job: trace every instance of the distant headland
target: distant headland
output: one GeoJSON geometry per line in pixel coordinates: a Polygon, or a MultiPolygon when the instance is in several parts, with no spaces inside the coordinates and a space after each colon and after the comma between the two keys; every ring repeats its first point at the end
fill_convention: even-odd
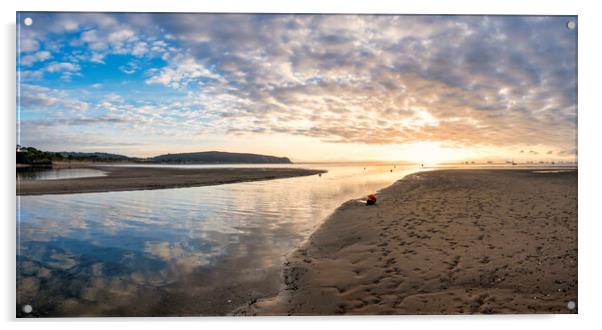
{"type": "Polygon", "coordinates": [[[117,154],[97,152],[54,152],[44,151],[31,147],[16,146],[16,160],[17,166],[51,166],[56,163],[75,162],[120,162],[143,163],[155,163],[159,164],[163,163],[178,164],[293,164],[289,158],[247,153],[236,153],[216,151],[165,154],[147,158],[131,157],[117,154]]]}

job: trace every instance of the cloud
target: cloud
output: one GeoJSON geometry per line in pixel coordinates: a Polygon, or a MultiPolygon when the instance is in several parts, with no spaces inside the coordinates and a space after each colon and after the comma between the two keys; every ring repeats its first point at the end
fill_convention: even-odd
{"type": "Polygon", "coordinates": [[[139,68],[139,64],[135,61],[129,61],[127,64],[119,67],[119,70],[129,75],[133,74],[137,72],[139,68]]]}
{"type": "Polygon", "coordinates": [[[558,155],[565,155],[576,156],[578,152],[577,149],[578,148],[570,148],[572,149],[560,150],[558,153],[558,155]]]}
{"type": "Polygon", "coordinates": [[[106,55],[107,54],[99,53],[92,53],[90,57],[90,61],[94,63],[105,64],[104,59],[106,55]]]}
{"type": "Polygon", "coordinates": [[[105,94],[105,99],[109,100],[110,101],[117,101],[122,100],[122,97],[119,95],[115,93],[110,93],[106,95],[105,94]]]}
{"type": "Polygon", "coordinates": [[[89,30],[84,32],[82,32],[80,40],[88,44],[89,49],[97,51],[102,50],[108,49],[108,45],[104,42],[101,39],[98,34],[97,30],[89,30]]]}
{"type": "Polygon", "coordinates": [[[22,78],[25,81],[39,81],[43,79],[45,73],[58,74],[61,80],[66,81],[70,81],[74,75],[81,75],[80,72],[81,68],[79,64],[68,62],[52,62],[47,64],[43,67],[39,69],[35,70],[21,70],[22,78]]]}
{"type": "MultiPolygon", "coordinates": [[[[20,131],[20,141],[22,145],[35,146],[44,150],[57,151],[64,151],[67,146],[69,151],[112,151],[122,148],[130,148],[134,150],[138,149],[148,144],[144,141],[138,141],[134,142],[125,140],[128,134],[118,134],[108,135],[104,132],[98,132],[87,130],[82,130],[77,126],[61,126],[53,125],[49,122],[45,123],[39,123],[35,121],[26,121],[21,124],[20,131]],[[44,135],[39,133],[44,131],[44,135]]],[[[115,124],[108,123],[109,128],[115,124]]]]}
{"type": "Polygon", "coordinates": [[[19,50],[23,52],[28,52],[37,51],[39,48],[39,43],[37,40],[28,38],[20,38],[19,46],[19,50]]]}
{"type": "Polygon", "coordinates": [[[131,54],[138,57],[143,56],[148,53],[148,45],[144,42],[138,42],[133,46],[131,54]]]}
{"type": "Polygon", "coordinates": [[[22,57],[20,60],[20,64],[24,66],[30,66],[37,62],[41,62],[49,59],[53,57],[52,56],[50,52],[46,51],[40,51],[31,55],[27,55],[22,57]]]}
{"type": "Polygon", "coordinates": [[[202,78],[214,80],[218,80],[222,79],[219,75],[211,71],[204,66],[196,61],[193,57],[183,54],[178,54],[172,59],[169,66],[162,69],[150,78],[146,80],[146,84],[161,84],[175,88],[186,86],[191,82],[202,78]]]}
{"type": "Polygon", "coordinates": [[[32,120],[28,123],[37,126],[45,127],[52,126],[68,126],[91,125],[106,124],[123,123],[128,122],[124,119],[115,117],[107,116],[101,116],[99,117],[88,117],[67,119],[55,120],[32,120]]]}
{"type": "Polygon", "coordinates": [[[80,66],[76,64],[64,62],[52,62],[45,67],[45,71],[52,73],[54,73],[66,71],[78,71],[80,70],[80,66]]]}
{"type": "Polygon", "coordinates": [[[70,110],[84,111],[88,109],[89,103],[70,98],[67,93],[63,91],[40,86],[24,84],[20,88],[20,92],[19,105],[25,108],[25,110],[33,108],[45,109],[55,107],[70,110]]]}

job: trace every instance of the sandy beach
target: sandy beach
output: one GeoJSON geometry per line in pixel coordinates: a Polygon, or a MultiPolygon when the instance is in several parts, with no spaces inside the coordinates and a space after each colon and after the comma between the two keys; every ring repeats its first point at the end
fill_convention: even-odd
{"type": "Polygon", "coordinates": [[[240,308],[235,314],[252,315],[412,314],[566,313],[577,313],[577,171],[495,170],[444,170],[413,174],[380,191],[376,206],[366,206],[354,200],[342,204],[305,243],[288,257],[282,275],[283,286],[278,296],[251,302],[240,308]]]}
{"type": "Polygon", "coordinates": [[[52,180],[17,180],[16,195],[66,194],[79,193],[139,190],[191,187],[273,179],[312,175],[326,172],[321,170],[286,168],[231,168],[201,169],[154,167],[94,166],[87,167],[105,172],[107,176],[52,180]]]}

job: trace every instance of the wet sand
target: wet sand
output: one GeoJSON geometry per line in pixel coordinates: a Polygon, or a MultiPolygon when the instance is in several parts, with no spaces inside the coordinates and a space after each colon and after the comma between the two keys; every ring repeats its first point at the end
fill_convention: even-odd
{"type": "Polygon", "coordinates": [[[354,201],[344,202],[303,245],[289,256],[282,272],[283,287],[278,296],[251,302],[239,308],[234,314],[251,315],[415,314],[546,313],[577,313],[577,171],[554,172],[522,170],[446,170],[413,174],[378,193],[376,206],[366,206],[354,201]],[[575,302],[575,309],[568,309],[569,302],[575,302]]]}
{"type": "Polygon", "coordinates": [[[207,169],[173,168],[131,167],[107,166],[88,166],[87,168],[95,169],[106,172],[107,176],[52,180],[18,180],[16,194],[21,195],[64,194],[117,191],[143,190],[202,186],[275,179],[311,175],[326,172],[321,170],[286,168],[229,168],[207,169]]]}

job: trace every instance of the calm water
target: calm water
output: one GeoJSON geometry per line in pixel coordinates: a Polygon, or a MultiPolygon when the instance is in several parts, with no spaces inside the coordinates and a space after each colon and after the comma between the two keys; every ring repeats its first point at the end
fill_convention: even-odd
{"type": "Polygon", "coordinates": [[[105,172],[99,170],[83,168],[62,168],[58,169],[52,168],[21,168],[17,170],[16,175],[17,180],[50,180],[65,179],[89,177],[106,176],[105,172]]]}
{"type": "Polygon", "coordinates": [[[20,316],[24,315],[21,310],[25,304],[32,305],[34,316],[91,315],[211,315],[227,313],[240,304],[276,293],[280,286],[280,272],[284,257],[309,236],[334,209],[346,200],[361,197],[385,187],[404,176],[421,169],[416,167],[370,166],[346,166],[322,164],[290,166],[329,170],[321,177],[315,176],[192,188],[62,195],[24,196],[18,199],[18,235],[17,309],[20,316]]]}

